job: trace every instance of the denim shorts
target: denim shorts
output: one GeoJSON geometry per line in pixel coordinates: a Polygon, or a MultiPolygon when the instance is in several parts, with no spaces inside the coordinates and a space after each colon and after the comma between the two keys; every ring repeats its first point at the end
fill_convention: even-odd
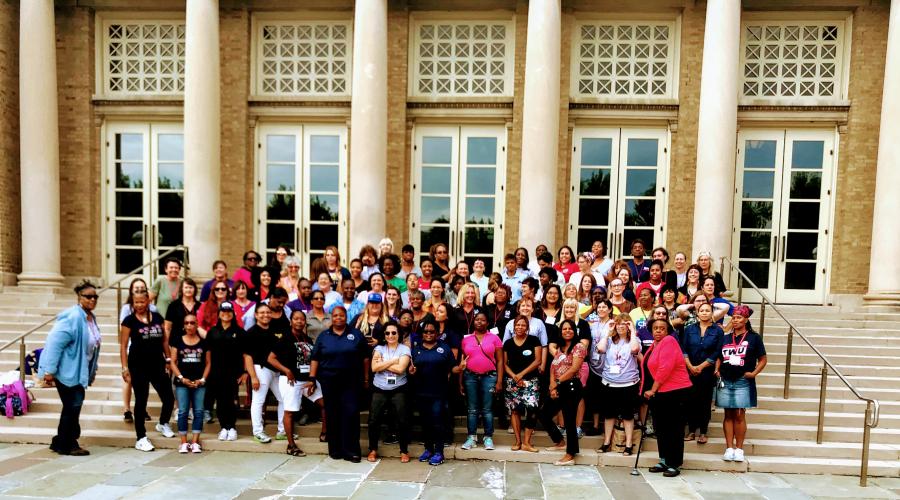
{"type": "Polygon", "coordinates": [[[715,402],[717,407],[725,409],[743,409],[757,407],[757,394],[755,381],[750,379],[742,378],[735,381],[720,379],[720,383],[716,387],[715,402]]]}

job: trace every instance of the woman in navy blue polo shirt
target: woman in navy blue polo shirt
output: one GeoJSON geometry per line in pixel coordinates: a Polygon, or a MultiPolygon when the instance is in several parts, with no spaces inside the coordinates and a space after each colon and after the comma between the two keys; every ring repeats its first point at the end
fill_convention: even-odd
{"type": "Polygon", "coordinates": [[[414,391],[415,399],[418,403],[423,432],[425,450],[419,458],[419,462],[428,462],[435,467],[443,462],[443,438],[446,434],[444,414],[448,389],[448,379],[456,363],[455,357],[449,345],[437,339],[438,325],[432,320],[426,320],[421,329],[422,341],[412,349],[412,359],[408,371],[414,380],[414,391]]]}
{"type": "Polygon", "coordinates": [[[331,312],[332,326],[318,335],[312,356],[309,380],[313,383],[309,386],[314,390],[316,384],[320,384],[324,397],[326,414],[330,416],[327,437],[329,456],[334,459],[342,459],[354,462],[360,462],[360,421],[359,398],[361,389],[369,387],[369,349],[364,336],[360,331],[347,325],[346,311],[342,305],[338,305],[331,312]]]}

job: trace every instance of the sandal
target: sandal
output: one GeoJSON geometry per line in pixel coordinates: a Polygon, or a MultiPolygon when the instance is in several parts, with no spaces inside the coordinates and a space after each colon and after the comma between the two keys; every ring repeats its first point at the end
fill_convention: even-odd
{"type": "Polygon", "coordinates": [[[294,444],[295,445],[288,445],[286,449],[286,453],[292,456],[299,457],[303,457],[307,455],[304,451],[294,444]]]}
{"type": "Polygon", "coordinates": [[[319,442],[326,442],[327,440],[326,433],[322,432],[319,436],[319,442]]]}
{"type": "Polygon", "coordinates": [[[610,451],[612,444],[610,443],[608,444],[603,444],[597,451],[600,453],[606,453],[610,451]]]}
{"type": "Polygon", "coordinates": [[[408,453],[401,453],[400,462],[403,463],[409,463],[410,459],[410,457],[408,453]]]}
{"type": "Polygon", "coordinates": [[[628,446],[624,447],[623,456],[631,456],[633,451],[633,444],[632,446],[628,446]]]}
{"type": "Polygon", "coordinates": [[[511,451],[519,451],[522,447],[520,443],[516,443],[511,447],[511,451]]]}
{"type": "Polygon", "coordinates": [[[372,450],[368,453],[367,460],[369,462],[376,462],[378,458],[377,453],[376,451],[372,450]]]}
{"type": "Polygon", "coordinates": [[[694,441],[696,437],[695,433],[692,432],[685,436],[684,439],[685,442],[694,441]]]}
{"type": "Polygon", "coordinates": [[[704,434],[700,434],[699,438],[697,440],[698,444],[705,444],[708,442],[708,438],[707,435],[704,434]]]}

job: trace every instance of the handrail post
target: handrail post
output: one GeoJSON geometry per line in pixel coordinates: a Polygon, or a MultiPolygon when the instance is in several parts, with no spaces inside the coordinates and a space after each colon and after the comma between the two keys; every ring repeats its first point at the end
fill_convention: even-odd
{"type": "Polygon", "coordinates": [[[817,444],[822,444],[823,440],[824,423],[827,385],[828,368],[827,364],[822,367],[821,372],[819,403],[817,430],[817,444]]]}
{"type": "Polygon", "coordinates": [[[19,377],[20,381],[24,384],[25,380],[25,366],[26,348],[25,337],[22,337],[20,342],[19,355],[19,377]]]}
{"type": "Polygon", "coordinates": [[[116,301],[117,305],[116,312],[121,311],[122,307],[121,285],[121,283],[117,281],[115,291],[116,289],[116,301]]]}
{"type": "Polygon", "coordinates": [[[789,325],[785,362],[784,388],[783,393],[783,399],[789,399],[790,384],[791,366],[792,347],[793,337],[793,327],[789,325]]]}
{"type": "Polygon", "coordinates": [[[869,459],[870,437],[870,432],[871,428],[869,424],[872,412],[872,402],[867,400],[866,407],[865,418],[863,432],[863,437],[860,476],[860,486],[863,487],[867,486],[868,464],[869,459]]]}
{"type": "Polygon", "coordinates": [[[737,292],[737,302],[738,304],[742,304],[742,298],[743,280],[743,276],[739,271],[738,275],[738,279],[737,283],[738,287],[737,292]]]}
{"type": "Polygon", "coordinates": [[[762,297],[761,302],[761,308],[760,315],[759,332],[760,338],[764,339],[765,323],[766,299],[762,297]]]}

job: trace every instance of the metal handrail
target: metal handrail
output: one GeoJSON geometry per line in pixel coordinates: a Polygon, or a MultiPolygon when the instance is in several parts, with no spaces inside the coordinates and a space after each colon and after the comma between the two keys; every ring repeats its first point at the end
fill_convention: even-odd
{"type": "Polygon", "coordinates": [[[749,284],[761,297],[761,336],[764,329],[764,323],[766,302],[789,326],[785,362],[785,373],[783,395],[783,399],[789,399],[793,336],[795,332],[823,362],[821,373],[817,433],[817,444],[821,444],[823,440],[825,405],[827,386],[827,380],[829,369],[838,377],[856,398],[866,403],[860,473],[860,486],[866,486],[867,480],[871,429],[878,426],[880,418],[880,404],[878,400],[863,396],[857,389],[841,372],[778,308],[775,304],[738,266],[727,257],[722,257],[720,271],[724,271],[725,262],[729,265],[729,272],[733,270],[738,272],[737,301],[741,303],[743,283],[749,284]]]}
{"type": "MultiPolygon", "coordinates": [[[[117,314],[121,307],[121,285],[124,281],[141,272],[146,268],[153,265],[179,251],[183,251],[183,269],[187,277],[190,269],[189,262],[189,250],[187,246],[179,245],[167,251],[137,268],[108,285],[98,290],[98,295],[113,289],[117,290],[117,314]]],[[[24,382],[25,378],[25,371],[24,367],[26,352],[26,345],[25,338],[56,320],[56,316],[54,315],[23,333],[0,347],[0,353],[15,344],[19,342],[19,372],[20,380],[24,382]]],[[[155,275],[155,268],[151,268],[151,277],[155,275]]]]}

